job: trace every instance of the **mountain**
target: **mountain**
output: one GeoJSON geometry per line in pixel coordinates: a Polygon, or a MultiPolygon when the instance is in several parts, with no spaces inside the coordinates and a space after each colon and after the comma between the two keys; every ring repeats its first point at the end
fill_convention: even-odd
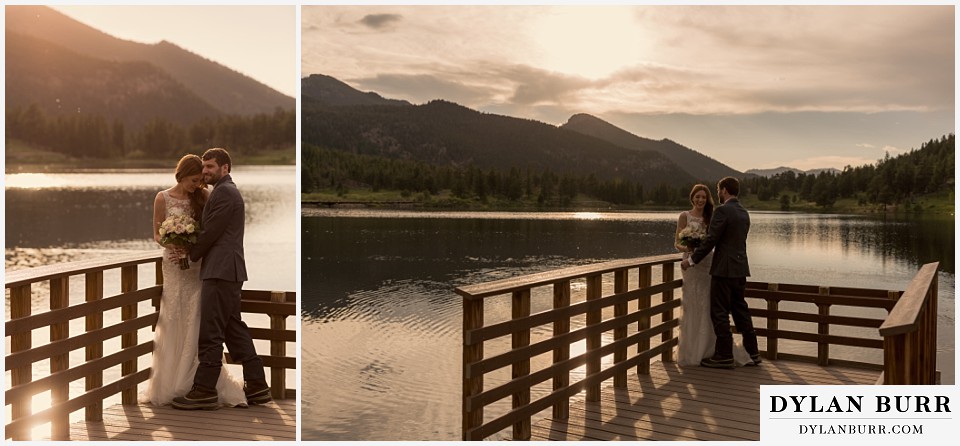
{"type": "Polygon", "coordinates": [[[719,162],[696,151],[667,139],[658,141],[640,137],[589,114],[575,114],[560,128],[595,137],[625,148],[644,151],[654,151],[663,155],[685,171],[691,177],[702,182],[712,183],[726,176],[732,176],[741,177],[741,173],[719,162]]]}
{"type": "Polygon", "coordinates": [[[341,81],[330,76],[319,74],[313,74],[301,80],[301,97],[313,99],[318,103],[330,106],[369,105],[386,105],[407,106],[411,105],[408,101],[387,99],[374,92],[360,92],[341,81]]]}
{"type": "MultiPolygon", "coordinates": [[[[26,106],[35,101],[46,111],[55,113],[64,108],[64,100],[71,101],[68,108],[113,110],[113,101],[119,100],[127,104],[139,104],[144,109],[133,113],[138,116],[148,114],[159,94],[165,103],[172,104],[166,111],[157,110],[156,115],[178,123],[188,119],[180,113],[191,115],[208,115],[211,109],[217,114],[251,115],[261,113],[273,113],[277,107],[287,110],[295,108],[296,101],[238,72],[165,41],[155,44],[145,44],[119,39],[72,19],[56,10],[42,6],[7,6],[5,10],[7,97],[7,107],[26,106]],[[121,85],[107,84],[96,77],[103,75],[116,82],[120,73],[136,76],[142,73],[145,78],[121,81],[121,85]],[[61,104],[46,102],[51,94],[38,91],[38,86],[55,90],[61,99],[61,104]],[[74,70],[69,64],[54,59],[58,57],[82,62],[84,69],[74,70]],[[191,107],[200,107],[196,113],[188,111],[191,107]],[[140,71],[132,70],[133,65],[140,67],[140,71]],[[198,105],[198,100],[208,105],[198,105]]],[[[108,118],[117,118],[134,125],[143,120],[128,115],[127,111],[114,110],[108,118]]]]}
{"type": "MultiPolygon", "coordinates": [[[[387,105],[348,105],[332,106],[323,99],[331,96],[304,94],[302,101],[302,139],[304,143],[361,154],[428,162],[432,164],[506,170],[514,168],[582,175],[593,174],[602,179],[618,178],[639,182],[648,188],[663,183],[677,186],[692,183],[695,179],[658,151],[629,149],[583,134],[536,121],[480,112],[448,101],[435,100],[426,104],[405,106],[387,105]]],[[[312,90],[317,83],[333,84],[329,79],[315,78],[302,78],[303,91],[312,90]]],[[[339,96],[361,102],[370,99],[351,93],[339,96]]],[[[345,104],[357,104],[349,101],[340,101],[345,104]]]]}
{"type": "Polygon", "coordinates": [[[11,106],[36,104],[49,115],[85,113],[118,119],[132,127],[142,126],[158,115],[176,123],[186,126],[203,118],[216,117],[219,111],[162,70],[146,62],[130,62],[107,61],[81,55],[46,41],[7,31],[6,36],[6,104],[11,106]]]}
{"type": "Polygon", "coordinates": [[[797,174],[803,173],[809,175],[817,175],[823,172],[830,172],[834,174],[838,174],[842,172],[834,168],[824,168],[810,169],[805,171],[795,168],[781,166],[781,167],[769,169],[748,169],[745,173],[749,175],[754,175],[767,178],[775,176],[788,171],[791,171],[797,174]]]}

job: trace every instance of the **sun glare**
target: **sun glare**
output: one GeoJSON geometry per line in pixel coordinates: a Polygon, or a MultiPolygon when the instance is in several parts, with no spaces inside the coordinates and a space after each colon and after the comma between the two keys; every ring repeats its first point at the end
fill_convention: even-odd
{"type": "Polygon", "coordinates": [[[638,56],[645,53],[644,49],[647,43],[642,37],[642,30],[627,7],[570,7],[553,10],[539,17],[531,29],[541,57],[537,65],[545,69],[595,79],[603,78],[622,68],[641,62],[638,56]]]}
{"type": "Polygon", "coordinates": [[[23,173],[19,174],[10,174],[5,177],[5,188],[34,189],[62,187],[67,184],[62,176],[38,173],[23,173]]]}
{"type": "Polygon", "coordinates": [[[602,214],[594,212],[575,212],[573,215],[574,218],[580,220],[597,220],[602,218],[602,214]]]}

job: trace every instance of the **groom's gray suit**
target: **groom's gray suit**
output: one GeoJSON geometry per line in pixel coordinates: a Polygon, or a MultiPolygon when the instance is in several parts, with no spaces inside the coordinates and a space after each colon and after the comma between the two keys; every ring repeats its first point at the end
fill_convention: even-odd
{"type": "Polygon", "coordinates": [[[223,176],[214,187],[204,207],[201,223],[201,231],[196,243],[190,250],[190,257],[194,262],[203,259],[200,274],[202,280],[201,297],[201,315],[198,348],[199,365],[193,383],[211,391],[215,390],[222,366],[223,344],[227,345],[233,359],[243,364],[244,381],[265,379],[262,361],[257,355],[246,325],[240,318],[240,304],[242,283],[247,280],[243,246],[244,224],[244,202],[229,173],[223,176]]]}

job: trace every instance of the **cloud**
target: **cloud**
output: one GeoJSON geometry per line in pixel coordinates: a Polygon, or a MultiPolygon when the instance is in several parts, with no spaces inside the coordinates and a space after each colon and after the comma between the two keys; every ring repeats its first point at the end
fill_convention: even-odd
{"type": "Polygon", "coordinates": [[[857,167],[867,165],[875,164],[877,160],[860,157],[828,156],[818,156],[814,157],[798,159],[786,162],[786,167],[791,167],[803,170],[819,169],[824,168],[834,168],[843,169],[838,166],[846,166],[857,167]]]}
{"type": "Polygon", "coordinates": [[[370,28],[379,30],[388,28],[395,23],[402,20],[402,16],[398,14],[368,14],[359,20],[359,23],[370,28]]]}
{"type": "Polygon", "coordinates": [[[909,151],[908,149],[902,149],[893,146],[887,145],[882,148],[881,151],[884,154],[888,154],[892,157],[905,153],[909,151]]]}
{"type": "Polygon", "coordinates": [[[415,74],[385,73],[373,77],[349,79],[350,82],[356,85],[362,90],[372,90],[388,98],[404,99],[414,103],[423,103],[435,99],[442,99],[469,106],[472,104],[489,102],[493,99],[490,90],[482,86],[478,86],[444,77],[426,74],[415,74]]]}
{"type": "Polygon", "coordinates": [[[551,72],[523,65],[514,65],[499,68],[497,74],[505,81],[514,85],[513,95],[508,100],[522,106],[532,105],[557,104],[569,100],[575,100],[578,92],[593,85],[591,81],[580,77],[551,72]]]}
{"type": "Polygon", "coordinates": [[[869,149],[873,149],[877,147],[873,145],[868,143],[858,143],[860,144],[856,144],[856,147],[869,149]]]}

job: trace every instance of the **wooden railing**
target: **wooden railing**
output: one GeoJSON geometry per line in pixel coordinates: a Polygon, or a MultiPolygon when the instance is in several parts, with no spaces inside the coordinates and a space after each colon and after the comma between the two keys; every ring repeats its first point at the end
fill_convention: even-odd
{"type": "MultiPolygon", "coordinates": [[[[513,439],[530,439],[532,416],[550,407],[554,418],[564,419],[569,417],[569,399],[584,389],[586,401],[599,401],[601,383],[613,377],[613,387],[626,387],[627,370],[635,366],[638,374],[649,374],[650,363],[658,354],[663,362],[673,361],[672,350],[678,344],[673,331],[680,324],[673,311],[680,306],[680,299],[674,299],[674,291],[683,285],[676,270],[681,255],[664,255],[574,267],[456,288],[463,301],[463,350],[462,439],[481,440],[512,426],[513,439]],[[485,300],[510,296],[511,319],[485,325],[485,300]],[[501,384],[484,387],[484,376],[510,365],[512,377],[501,384]],[[505,352],[485,357],[483,344],[510,336],[510,347],[505,352]],[[510,410],[489,420],[484,417],[484,408],[511,396],[510,410]],[[551,324],[552,330],[548,337],[531,344],[531,329],[551,324]],[[552,352],[551,364],[531,372],[531,358],[552,352]],[[553,389],[531,402],[531,388],[550,379],[553,389]],[[571,304],[571,284],[585,281],[583,300],[571,304]],[[546,300],[552,295],[552,307],[547,301],[535,306],[548,309],[531,315],[531,296],[546,300]],[[586,339],[586,352],[570,358],[571,344],[586,339]],[[571,371],[586,364],[583,379],[571,384],[571,371]],[[571,321],[585,321],[582,327],[571,331],[571,321]],[[613,355],[608,367],[601,368],[604,358],[613,355]],[[655,268],[659,269],[659,281],[653,283],[655,268]],[[604,293],[604,282],[611,289],[612,293],[604,293]],[[651,302],[654,295],[661,295],[659,302],[651,302]],[[603,345],[604,334],[612,340],[603,345]],[[636,310],[627,311],[634,301],[636,310]],[[629,279],[636,271],[636,280],[629,279]]],[[[899,342],[903,352],[884,362],[904,362],[922,346],[935,349],[935,331],[917,321],[935,320],[936,304],[910,305],[899,311],[900,291],[802,285],[748,282],[746,294],[754,319],[766,319],[766,325],[756,326],[757,335],[766,340],[766,357],[815,362],[822,365],[833,364],[881,370],[882,364],[842,359],[831,354],[830,345],[883,349],[887,343],[899,342]],[[903,339],[864,338],[839,334],[830,327],[864,327],[875,329],[896,318],[905,322],[888,328],[903,339]],[[817,356],[780,352],[781,338],[817,344],[817,356]],[[817,324],[814,332],[781,329],[782,321],[811,322],[817,324]],[[816,312],[782,310],[784,301],[816,305],[816,312]],[[858,314],[869,308],[894,311],[887,319],[866,317],[858,314]],[[852,307],[857,316],[830,314],[833,307],[852,307]],[[759,298],[765,305],[756,307],[759,298]]],[[[926,265],[920,272],[900,305],[915,301],[912,295],[926,296],[926,302],[936,300],[936,278],[926,265]],[[925,288],[918,284],[934,284],[925,288]]],[[[935,369],[935,351],[923,351],[930,360],[935,369]]]]}
{"type": "MultiPolygon", "coordinates": [[[[5,357],[5,369],[11,372],[11,387],[5,391],[5,402],[11,412],[11,421],[5,425],[6,438],[28,439],[33,426],[51,422],[51,439],[69,440],[69,415],[84,408],[87,421],[101,421],[103,416],[104,400],[119,393],[123,404],[137,404],[137,385],[149,379],[151,368],[138,369],[138,359],[153,352],[152,338],[140,343],[137,331],[157,324],[163,280],[159,252],[66,263],[6,273],[5,287],[9,292],[10,319],[5,322],[5,334],[9,339],[9,352],[5,357]],[[104,276],[106,271],[117,269],[120,273],[119,294],[104,298],[104,276]],[[83,276],[84,302],[70,303],[70,282],[83,276]],[[33,396],[50,391],[51,403],[49,408],[34,413],[31,407],[33,396]],[[139,266],[154,264],[152,284],[141,288],[139,266]],[[49,343],[33,346],[32,330],[46,328],[50,330],[49,343]],[[50,374],[35,380],[33,374],[34,363],[50,360],[50,374]],[[71,398],[69,390],[70,382],[85,378],[84,394],[71,398]],[[120,379],[104,384],[104,372],[117,365],[121,366],[120,379]],[[49,311],[31,315],[34,300],[49,299],[49,311]],[[71,320],[85,318],[84,333],[71,335],[69,325],[71,320]],[[85,348],[85,362],[71,367],[70,352],[85,348]],[[120,308],[120,322],[104,324],[104,312],[120,308]],[[120,339],[120,350],[104,352],[104,342],[120,339]],[[153,311],[139,316],[139,304],[146,301],[152,302],[153,311]],[[49,296],[33,292],[44,283],[49,283],[49,296]]],[[[285,318],[297,314],[295,293],[243,290],[241,312],[270,315],[270,328],[249,328],[252,338],[270,340],[270,355],[261,355],[265,366],[271,368],[271,391],[274,398],[294,398],[296,392],[286,388],[285,369],[296,369],[295,355],[286,355],[286,342],[296,342],[296,331],[286,328],[285,318]]]]}
{"type": "Polygon", "coordinates": [[[554,417],[567,418],[569,411],[569,399],[585,388],[587,401],[599,401],[601,382],[613,377],[615,386],[625,387],[628,368],[637,367],[639,373],[648,373],[650,358],[660,354],[665,362],[672,360],[672,347],[678,344],[672,333],[679,324],[673,313],[681,301],[673,299],[673,291],[681,286],[681,280],[674,278],[675,264],[682,260],[678,254],[575,267],[459,288],[455,291],[463,297],[463,415],[462,436],[463,440],[480,440],[512,425],[514,439],[530,439],[532,415],[552,406],[554,417]],[[512,300],[512,319],[484,326],[484,299],[510,292],[512,300]],[[532,289],[545,286],[552,287],[553,309],[530,315],[532,289]],[[512,411],[484,423],[484,406],[512,395],[512,411]],[[511,336],[511,351],[488,358],[484,357],[484,342],[507,335],[511,336]],[[505,366],[512,366],[512,379],[504,384],[484,390],[484,375],[505,366]],[[530,345],[530,329],[545,324],[553,324],[553,337],[530,345]],[[571,282],[579,279],[586,280],[586,300],[571,305],[571,282]],[[530,358],[553,351],[552,365],[534,373],[530,371],[530,358]],[[530,400],[532,386],[552,379],[553,392],[535,401],[530,400]],[[614,274],[614,294],[602,296],[603,274],[614,274]],[[575,383],[569,383],[570,371],[585,364],[587,376],[575,383]],[[570,358],[571,344],[586,338],[586,353],[570,358]],[[571,331],[571,318],[585,314],[586,326],[571,331]],[[661,283],[652,286],[653,266],[661,266],[661,283]],[[614,354],[614,366],[601,370],[601,358],[614,354]],[[628,273],[637,271],[637,287],[628,290],[628,273]],[[602,334],[613,331],[613,342],[601,346],[602,334]],[[613,317],[602,321],[602,309],[613,306],[613,317]],[[628,325],[638,323],[638,332],[627,337],[628,325]],[[662,303],[650,306],[653,294],[662,294],[662,303]],[[637,300],[639,311],[628,313],[628,303],[637,300]],[[651,327],[651,316],[662,315],[660,323],[651,327]],[[636,353],[629,354],[628,347],[638,346],[636,353]],[[650,342],[659,335],[660,341],[655,346],[650,342]]]}
{"type": "Polygon", "coordinates": [[[766,319],[766,325],[756,327],[757,336],[766,339],[765,357],[772,360],[781,359],[816,363],[821,366],[840,365],[880,370],[883,364],[843,359],[831,354],[831,346],[847,346],[883,350],[883,341],[878,337],[864,338],[837,334],[833,327],[856,327],[879,328],[885,319],[881,317],[848,316],[832,314],[832,308],[845,307],[861,310],[866,309],[882,309],[888,312],[894,308],[902,292],[885,290],[807,285],[748,282],[745,294],[747,298],[763,299],[764,303],[762,307],[751,306],[750,311],[753,319],[766,319]],[[781,352],[779,341],[784,339],[816,344],[817,354],[813,356],[794,352],[788,353],[781,352]],[[816,323],[816,331],[784,330],[780,323],[785,321],[816,323]],[[816,306],[816,312],[803,310],[789,311],[780,307],[782,303],[811,304],[816,306]]]}
{"type": "Polygon", "coordinates": [[[939,263],[931,263],[923,266],[909,285],[897,304],[879,330],[884,346],[883,384],[891,385],[917,384],[926,385],[937,384],[936,355],[937,351],[938,269],[939,263]]]}

